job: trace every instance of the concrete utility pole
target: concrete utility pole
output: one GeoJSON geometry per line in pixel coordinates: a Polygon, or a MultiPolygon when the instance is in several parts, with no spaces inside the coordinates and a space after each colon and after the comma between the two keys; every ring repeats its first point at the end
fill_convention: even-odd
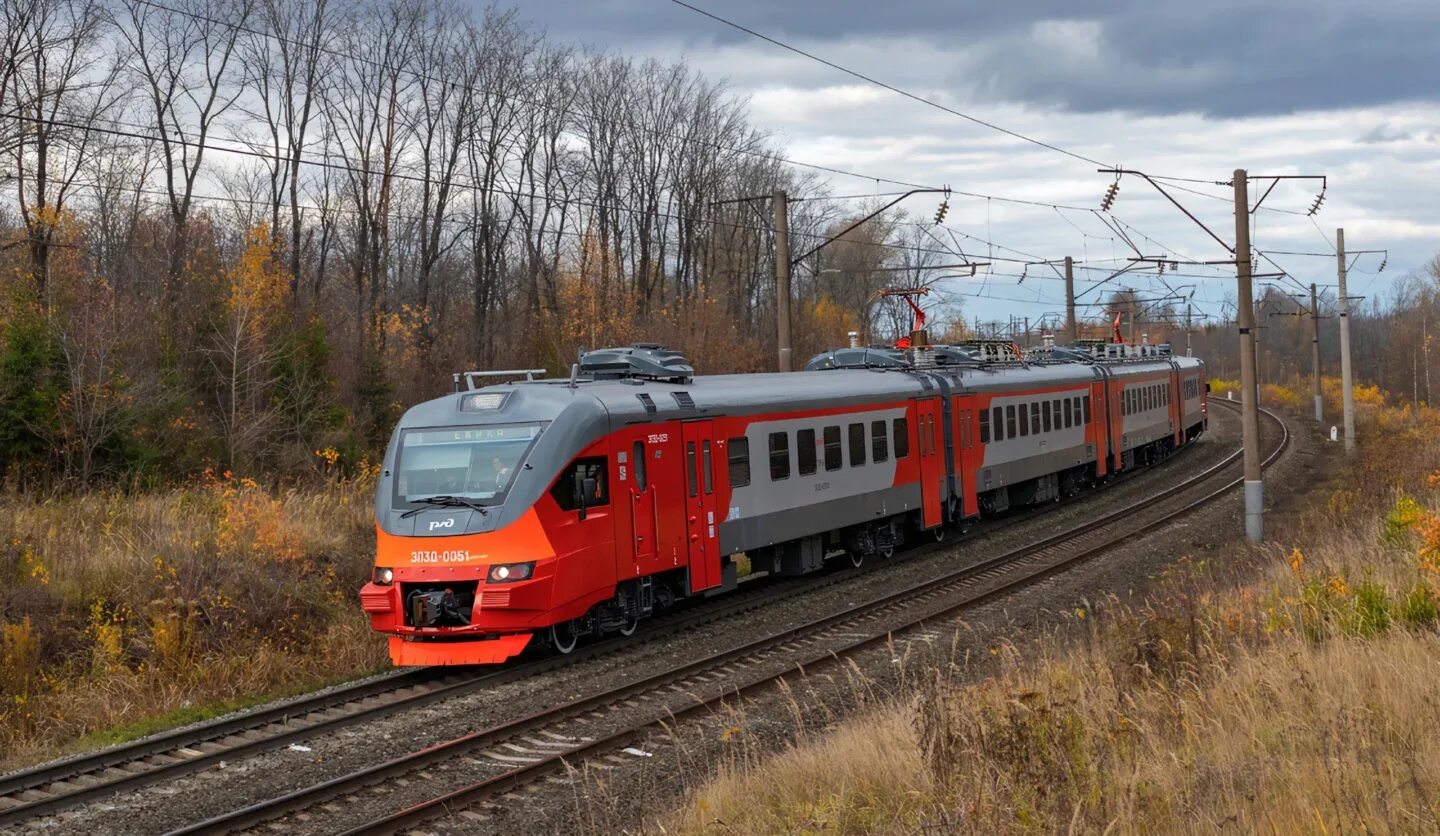
{"type": "Polygon", "coordinates": [[[1241,371],[1245,526],[1247,540],[1256,544],[1263,538],[1263,488],[1259,445],[1258,390],[1256,378],[1255,314],[1253,297],[1247,171],[1238,168],[1233,173],[1236,239],[1235,251],[1238,289],[1237,311],[1240,340],[1240,361],[1241,371]]]}
{"type": "Polygon", "coordinates": [[[1346,454],[1355,452],[1356,446],[1354,416],[1353,383],[1348,312],[1349,312],[1349,300],[1347,294],[1347,268],[1343,228],[1337,228],[1336,239],[1338,281],[1341,365],[1342,373],[1344,446],[1346,454]]]}
{"type": "Polygon", "coordinates": [[[1310,287],[1310,294],[1312,326],[1312,369],[1315,417],[1316,423],[1323,423],[1323,416],[1319,338],[1319,316],[1316,284],[1312,283],[1310,287]]]}
{"type": "Polygon", "coordinates": [[[1066,341],[1071,344],[1077,343],[1078,339],[1073,269],[1073,258],[1067,255],[1064,262],[1066,309],[1066,341]]]}
{"type": "Polygon", "coordinates": [[[778,371],[787,372],[792,370],[791,322],[790,311],[791,294],[790,283],[790,255],[788,229],[788,206],[787,195],[784,190],[776,190],[772,197],[773,220],[775,232],[775,255],[774,264],[776,291],[778,350],[778,371]]]}

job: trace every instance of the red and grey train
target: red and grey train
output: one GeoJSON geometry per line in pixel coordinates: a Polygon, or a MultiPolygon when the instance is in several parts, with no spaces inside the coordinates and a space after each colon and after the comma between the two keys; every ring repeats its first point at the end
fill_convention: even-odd
{"type": "Polygon", "coordinates": [[[653,345],[586,353],[569,378],[477,385],[477,374],[457,376],[457,392],[411,407],[398,424],[385,455],[376,498],[378,548],[374,577],[359,593],[374,629],[389,635],[391,659],[398,665],[499,663],[538,643],[569,653],[584,634],[632,633],[639,620],[686,597],[720,594],[737,586],[735,554],[747,555],[753,569],[788,576],[816,571],[830,555],[886,555],[909,537],[939,535],[976,517],[1052,500],[1165,455],[1196,438],[1207,427],[1204,363],[1153,347],[1099,346],[1052,361],[986,360],[984,350],[926,349],[917,363],[896,350],[844,349],[817,357],[804,372],[697,376],[680,355],[653,345]]]}

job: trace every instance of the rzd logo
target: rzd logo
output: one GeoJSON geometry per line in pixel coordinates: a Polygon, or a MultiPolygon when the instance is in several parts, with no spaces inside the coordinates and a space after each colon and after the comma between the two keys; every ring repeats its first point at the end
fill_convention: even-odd
{"type": "Polygon", "coordinates": [[[429,524],[429,530],[432,531],[442,528],[450,528],[454,526],[455,518],[449,518],[449,519],[438,521],[431,521],[429,524]]]}

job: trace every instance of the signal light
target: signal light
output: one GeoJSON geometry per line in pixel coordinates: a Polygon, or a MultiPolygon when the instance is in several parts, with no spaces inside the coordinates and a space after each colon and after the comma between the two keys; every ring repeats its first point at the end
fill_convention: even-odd
{"type": "Polygon", "coordinates": [[[942,223],[948,210],[948,197],[939,206],[936,213],[934,222],[937,226],[942,223]]]}
{"type": "Polygon", "coordinates": [[[1108,188],[1106,193],[1101,203],[1101,207],[1102,211],[1109,211],[1115,200],[1118,194],[1119,182],[1118,177],[1108,188]]]}
{"type": "Polygon", "coordinates": [[[393,583],[394,577],[393,569],[386,567],[377,567],[374,572],[373,581],[378,585],[389,585],[393,583]]]}

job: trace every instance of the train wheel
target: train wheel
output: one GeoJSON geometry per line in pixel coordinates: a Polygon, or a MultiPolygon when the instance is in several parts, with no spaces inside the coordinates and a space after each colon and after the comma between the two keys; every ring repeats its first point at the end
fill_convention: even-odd
{"type": "Polygon", "coordinates": [[[857,550],[851,550],[849,553],[849,557],[852,567],[859,568],[864,564],[865,554],[857,550]]]}
{"type": "Polygon", "coordinates": [[[622,627],[617,631],[623,636],[628,637],[633,635],[637,630],[639,621],[638,617],[631,619],[622,627]]]}
{"type": "Polygon", "coordinates": [[[550,626],[549,632],[550,642],[556,651],[563,655],[573,652],[578,644],[579,633],[573,620],[550,626]]]}
{"type": "Polygon", "coordinates": [[[892,557],[894,553],[894,545],[887,545],[879,549],[880,556],[887,559],[892,557]]]}
{"type": "Polygon", "coordinates": [[[943,524],[933,529],[932,532],[935,542],[942,542],[946,536],[946,529],[943,524]]]}

